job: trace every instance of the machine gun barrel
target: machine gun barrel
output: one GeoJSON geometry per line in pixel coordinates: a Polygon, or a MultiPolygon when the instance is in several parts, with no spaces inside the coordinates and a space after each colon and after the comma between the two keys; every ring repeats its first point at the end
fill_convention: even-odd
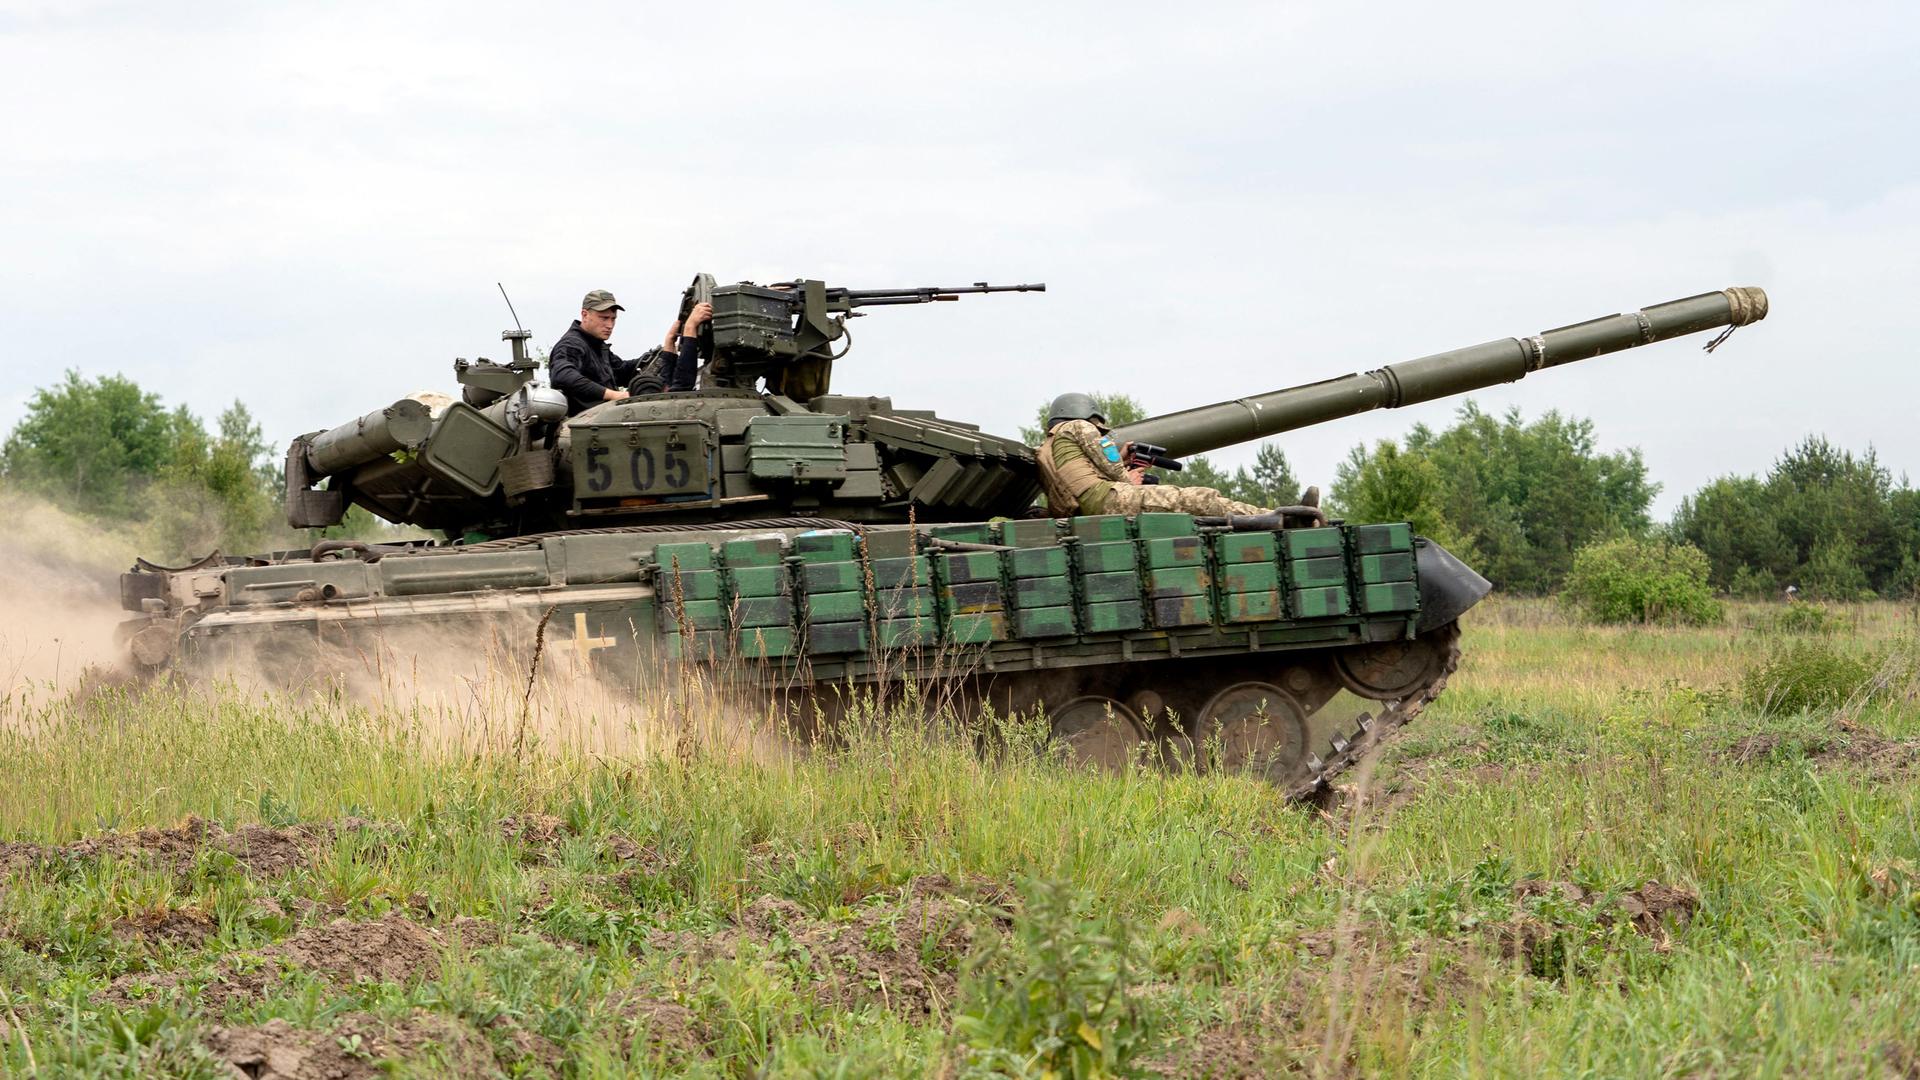
{"type": "Polygon", "coordinates": [[[1396,408],[1521,379],[1531,372],[1706,330],[1747,325],[1766,317],[1769,301],[1758,287],[1735,287],[1541,332],[1528,337],[1502,339],[1394,364],[1378,369],[1154,417],[1113,430],[1115,441],[1156,444],[1175,457],[1189,456],[1381,408],[1396,408]]]}
{"type": "Polygon", "coordinates": [[[970,286],[960,287],[911,287],[888,289],[860,290],[837,288],[826,289],[825,296],[828,301],[846,301],[852,306],[865,306],[883,304],[923,303],[946,300],[956,300],[962,294],[1013,292],[1045,292],[1046,284],[1040,283],[995,286],[984,282],[977,282],[970,286]]]}

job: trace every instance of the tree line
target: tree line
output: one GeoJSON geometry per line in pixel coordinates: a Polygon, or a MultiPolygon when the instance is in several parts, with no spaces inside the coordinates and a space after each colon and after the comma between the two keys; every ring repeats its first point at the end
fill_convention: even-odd
{"type": "MultiPolygon", "coordinates": [[[[1516,409],[1496,417],[1468,400],[1444,429],[1415,424],[1404,438],[1356,446],[1336,469],[1323,501],[1333,515],[1357,521],[1404,520],[1457,553],[1505,591],[1540,595],[1562,589],[1580,551],[1606,541],[1633,538],[1697,549],[1716,590],[1744,598],[1779,594],[1790,585],[1807,597],[1841,600],[1920,594],[1920,493],[1881,464],[1872,449],[1857,454],[1814,435],[1789,448],[1764,474],[1722,476],[1683,499],[1671,523],[1653,522],[1650,507],[1658,491],[1638,450],[1601,451],[1591,422],[1550,411],[1528,422],[1516,409]]],[[[209,423],[116,374],[89,379],[69,371],[59,384],[35,391],[21,420],[0,444],[0,488],[32,493],[101,522],[138,525],[158,556],[173,557],[308,543],[312,537],[286,529],[280,514],[280,462],[245,405],[237,400],[209,423]]],[[[1278,443],[1261,444],[1253,464],[1228,472],[1200,454],[1164,477],[1169,483],[1214,487],[1241,501],[1272,507],[1297,501],[1302,487],[1278,443]]],[[[1094,395],[1114,427],[1144,418],[1148,411],[1127,394],[1094,395]]],[[[368,533],[378,525],[356,508],[347,530],[368,533]]],[[[1045,407],[1021,436],[1032,446],[1040,441],[1045,407]]]]}

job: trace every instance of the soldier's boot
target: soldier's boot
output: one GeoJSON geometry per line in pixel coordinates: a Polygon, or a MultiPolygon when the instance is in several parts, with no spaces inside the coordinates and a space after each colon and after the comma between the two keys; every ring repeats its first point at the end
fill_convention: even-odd
{"type": "Polygon", "coordinates": [[[1317,485],[1310,485],[1304,489],[1300,496],[1298,505],[1316,507],[1320,506],[1320,492],[1317,485]]]}

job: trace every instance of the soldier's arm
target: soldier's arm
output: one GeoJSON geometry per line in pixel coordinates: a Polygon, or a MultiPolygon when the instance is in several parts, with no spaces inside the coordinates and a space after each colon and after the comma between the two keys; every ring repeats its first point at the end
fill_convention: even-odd
{"type": "Polygon", "coordinates": [[[1084,420],[1074,420],[1062,425],[1058,431],[1074,441],[1081,449],[1088,460],[1102,477],[1114,481],[1127,482],[1129,478],[1117,444],[1102,435],[1092,423],[1084,420]]]}

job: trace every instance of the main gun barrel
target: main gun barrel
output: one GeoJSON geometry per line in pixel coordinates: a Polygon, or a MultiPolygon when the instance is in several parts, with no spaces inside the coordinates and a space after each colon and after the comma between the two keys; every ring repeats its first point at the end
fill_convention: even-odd
{"type": "Polygon", "coordinates": [[[1176,458],[1193,455],[1380,408],[1396,408],[1518,380],[1535,371],[1719,327],[1737,327],[1761,320],[1768,312],[1768,298],[1759,287],[1735,287],[1558,328],[1522,338],[1507,338],[1415,359],[1374,370],[1155,417],[1117,428],[1112,434],[1118,440],[1156,444],[1176,458]]]}

